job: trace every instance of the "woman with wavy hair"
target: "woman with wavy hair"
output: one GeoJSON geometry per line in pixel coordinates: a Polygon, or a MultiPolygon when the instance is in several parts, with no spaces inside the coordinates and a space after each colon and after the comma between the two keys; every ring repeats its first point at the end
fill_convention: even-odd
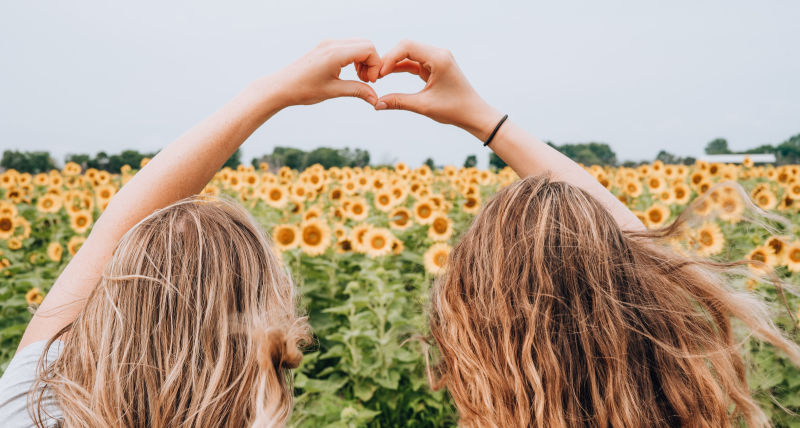
{"type": "Polygon", "coordinates": [[[299,347],[310,337],[306,321],[297,311],[295,288],[263,232],[245,210],[234,203],[208,198],[187,198],[199,193],[241,143],[271,116],[291,105],[314,104],[333,97],[356,96],[374,105],[378,97],[366,83],[339,79],[340,68],[355,62],[363,79],[375,81],[380,61],[372,43],[362,40],[327,41],[278,73],[257,80],[225,106],[162,150],[118,192],[96,223],[86,241],[56,281],[29,324],[15,356],[0,382],[0,423],[3,427],[44,426],[89,427],[144,427],[283,426],[291,410],[292,392],[288,370],[297,366],[302,358],[299,347]]]}
{"type": "Polygon", "coordinates": [[[433,286],[430,313],[430,330],[440,355],[435,386],[447,388],[459,412],[462,427],[640,427],[695,426],[699,427],[768,426],[768,421],[751,396],[731,321],[734,317],[758,337],[784,351],[795,364],[800,364],[800,348],[772,325],[761,302],[728,286],[725,277],[737,263],[717,263],[680,256],[658,242],[679,233],[687,214],[660,231],[646,231],[637,217],[578,165],[530,135],[488,105],[469,84],[448,51],[405,40],[382,57],[381,77],[393,72],[409,72],[420,76],[427,84],[418,94],[389,94],[378,99],[377,109],[402,109],[417,112],[443,123],[458,125],[486,143],[523,178],[499,192],[485,206],[451,252],[444,275],[433,286]]]}

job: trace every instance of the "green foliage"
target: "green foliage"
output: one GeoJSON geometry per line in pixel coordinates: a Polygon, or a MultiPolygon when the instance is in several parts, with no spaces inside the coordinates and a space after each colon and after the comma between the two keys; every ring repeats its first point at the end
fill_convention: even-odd
{"type": "Polygon", "coordinates": [[[728,143],[726,139],[722,138],[716,138],[707,144],[705,148],[705,153],[709,155],[722,154],[730,154],[732,153],[728,147],[728,143]]]}
{"type": "Polygon", "coordinates": [[[260,156],[252,160],[252,166],[257,167],[262,162],[266,163],[274,170],[284,166],[297,170],[303,170],[312,165],[319,164],[327,168],[334,167],[363,167],[369,165],[370,159],[370,155],[368,151],[361,149],[351,149],[349,148],[339,149],[324,147],[320,147],[308,152],[296,148],[279,146],[274,148],[272,153],[260,156]]]}
{"type": "Polygon", "coordinates": [[[779,164],[796,164],[800,163],[800,133],[791,137],[777,146],[776,150],[777,159],[779,164]]]}
{"type": "Polygon", "coordinates": [[[428,166],[431,170],[436,169],[436,167],[434,161],[431,157],[427,157],[423,163],[423,164],[428,166]]]}
{"type": "Polygon", "coordinates": [[[45,172],[56,168],[55,163],[47,151],[27,151],[5,150],[0,161],[0,167],[7,169],[14,169],[20,172],[36,173],[45,172]]]}
{"type": "Polygon", "coordinates": [[[463,165],[466,168],[476,167],[477,165],[477,156],[473,154],[471,154],[467,156],[463,165]]]}
{"type": "Polygon", "coordinates": [[[497,169],[501,169],[508,165],[495,153],[493,151],[489,153],[489,166],[497,169]]]}
{"type": "Polygon", "coordinates": [[[586,165],[592,165],[615,166],[617,163],[616,154],[607,143],[588,142],[590,143],[568,144],[558,145],[548,142],[547,144],[556,149],[574,161],[586,165]]]}
{"type": "Polygon", "coordinates": [[[662,149],[656,156],[656,160],[660,161],[666,164],[677,164],[690,165],[695,164],[696,158],[692,157],[683,157],[677,156],[662,149]]]}
{"type": "Polygon", "coordinates": [[[222,168],[228,167],[234,169],[236,169],[241,163],[241,149],[238,147],[226,161],[223,165],[222,168]]]}
{"type": "Polygon", "coordinates": [[[156,152],[144,153],[134,150],[125,150],[120,153],[110,155],[103,151],[99,152],[93,157],[87,154],[68,154],[65,158],[65,162],[73,162],[78,164],[84,169],[93,168],[107,171],[118,174],[124,165],[128,165],[133,168],[139,168],[142,159],[155,157],[156,152]]]}

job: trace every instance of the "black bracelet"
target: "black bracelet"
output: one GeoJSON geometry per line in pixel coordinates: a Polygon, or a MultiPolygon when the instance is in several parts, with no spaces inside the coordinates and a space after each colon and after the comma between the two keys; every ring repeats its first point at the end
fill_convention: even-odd
{"type": "Polygon", "coordinates": [[[498,123],[486,141],[483,145],[485,147],[489,145],[495,136],[501,126],[506,120],[508,118],[508,114],[505,114],[502,118],[498,123]]]}

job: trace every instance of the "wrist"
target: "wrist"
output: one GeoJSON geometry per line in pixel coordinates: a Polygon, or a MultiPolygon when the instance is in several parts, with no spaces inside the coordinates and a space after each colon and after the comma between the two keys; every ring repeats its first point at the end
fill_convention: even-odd
{"type": "Polygon", "coordinates": [[[243,94],[251,98],[258,105],[258,109],[265,114],[270,115],[274,114],[286,107],[293,105],[288,94],[284,89],[284,87],[276,76],[272,75],[268,75],[257,79],[253,81],[248,85],[243,94]]]}
{"type": "Polygon", "coordinates": [[[486,140],[494,129],[499,121],[504,116],[500,112],[481,100],[481,102],[470,108],[464,122],[460,127],[474,136],[482,142],[486,140]]]}

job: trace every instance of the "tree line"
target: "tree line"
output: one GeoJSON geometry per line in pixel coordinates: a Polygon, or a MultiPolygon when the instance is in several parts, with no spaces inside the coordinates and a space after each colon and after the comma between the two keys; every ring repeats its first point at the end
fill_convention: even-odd
{"type": "MultiPolygon", "coordinates": [[[[250,164],[257,168],[263,163],[273,170],[286,166],[293,169],[302,170],[314,164],[320,164],[325,167],[363,167],[371,165],[369,151],[362,149],[320,147],[309,151],[291,147],[277,146],[272,152],[252,159],[250,164]]],[[[630,161],[618,162],[617,155],[607,143],[598,142],[558,144],[546,143],[575,161],[587,165],[618,166],[635,166],[648,161],[630,161]]],[[[102,151],[94,155],[84,154],[69,154],[64,158],[64,162],[75,162],[84,169],[93,168],[117,173],[125,164],[137,169],[144,158],[152,158],[157,152],[140,152],[136,150],[125,150],[119,153],[112,154],[102,151]]],[[[776,155],[776,164],[800,164],[800,133],[777,145],[765,144],[743,151],[731,151],[725,138],[714,139],[705,146],[705,154],[746,154],[769,153],[776,155]]],[[[5,150],[0,161],[0,169],[14,169],[21,172],[38,173],[60,168],[53,157],[47,151],[31,151],[5,150]]],[[[656,156],[656,160],[672,164],[693,164],[696,158],[675,155],[662,149],[656,156]]],[[[241,152],[238,148],[231,157],[222,165],[234,168],[243,163],[241,152]]],[[[495,153],[489,152],[489,167],[500,169],[506,165],[495,153]]],[[[471,154],[466,157],[463,166],[474,167],[478,162],[477,155],[471,154]]],[[[438,167],[432,158],[427,158],[423,163],[432,168],[438,167]]]]}

